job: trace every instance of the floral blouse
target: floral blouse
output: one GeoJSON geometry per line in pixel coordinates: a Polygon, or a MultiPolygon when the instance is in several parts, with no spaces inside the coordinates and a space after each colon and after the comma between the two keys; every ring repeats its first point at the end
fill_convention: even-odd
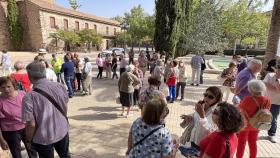
{"type": "MultiPolygon", "coordinates": [[[[129,158],[160,158],[164,156],[170,156],[172,153],[172,148],[173,146],[171,134],[169,130],[163,127],[148,137],[141,143],[133,148],[131,150],[129,154],[129,158]]],[[[143,122],[142,118],[137,118],[133,123],[130,131],[132,135],[132,144],[135,144],[148,134],[154,129],[160,126],[158,125],[152,126],[148,125],[144,122],[143,122]]]]}
{"type": "Polygon", "coordinates": [[[233,70],[233,71],[229,68],[225,69],[224,69],[221,75],[222,78],[226,78],[226,79],[223,84],[223,86],[232,87],[234,87],[234,85],[236,78],[237,73],[236,70],[233,70]]]}

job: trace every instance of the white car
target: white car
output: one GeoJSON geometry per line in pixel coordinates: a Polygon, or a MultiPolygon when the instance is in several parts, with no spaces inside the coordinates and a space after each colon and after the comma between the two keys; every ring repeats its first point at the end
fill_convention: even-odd
{"type": "Polygon", "coordinates": [[[114,51],[118,57],[119,56],[122,54],[123,54],[124,50],[123,48],[119,48],[113,47],[114,48],[110,48],[102,52],[102,55],[105,56],[108,54],[112,54],[114,51]]]}

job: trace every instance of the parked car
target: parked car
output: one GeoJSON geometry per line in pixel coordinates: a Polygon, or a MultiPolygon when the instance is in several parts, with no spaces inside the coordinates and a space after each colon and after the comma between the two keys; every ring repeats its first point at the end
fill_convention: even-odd
{"type": "Polygon", "coordinates": [[[118,57],[119,56],[124,52],[124,49],[123,48],[119,48],[113,47],[111,48],[110,48],[106,50],[105,49],[102,53],[102,56],[106,56],[108,54],[112,54],[114,51],[118,57]]]}

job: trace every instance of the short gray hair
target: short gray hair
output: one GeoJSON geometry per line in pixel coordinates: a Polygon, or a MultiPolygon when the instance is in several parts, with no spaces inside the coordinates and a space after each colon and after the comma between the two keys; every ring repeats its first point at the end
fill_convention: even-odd
{"type": "Polygon", "coordinates": [[[262,61],[257,59],[253,59],[249,61],[248,66],[249,67],[251,67],[253,65],[260,65],[261,66],[262,65],[262,61]]]}
{"type": "Polygon", "coordinates": [[[30,77],[36,80],[36,79],[38,80],[39,79],[46,78],[46,69],[44,65],[40,62],[36,61],[33,61],[33,62],[29,64],[26,68],[27,72],[29,76],[30,77]]]}
{"type": "Polygon", "coordinates": [[[251,94],[256,95],[264,95],[265,91],[266,91],[266,87],[264,83],[263,82],[263,81],[255,79],[254,79],[248,82],[248,90],[251,94]]]}
{"type": "Polygon", "coordinates": [[[134,65],[130,64],[129,66],[128,64],[126,71],[129,72],[133,71],[135,67],[134,65]]]}

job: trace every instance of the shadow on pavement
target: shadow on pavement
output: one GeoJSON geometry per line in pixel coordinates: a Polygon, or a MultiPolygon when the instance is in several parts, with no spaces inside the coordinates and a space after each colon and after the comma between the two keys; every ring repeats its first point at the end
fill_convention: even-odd
{"type": "Polygon", "coordinates": [[[77,120],[82,121],[98,120],[110,120],[117,119],[118,117],[118,115],[116,114],[102,113],[98,113],[100,114],[92,114],[88,115],[90,114],[84,115],[77,115],[69,117],[69,119],[77,120]]]}

